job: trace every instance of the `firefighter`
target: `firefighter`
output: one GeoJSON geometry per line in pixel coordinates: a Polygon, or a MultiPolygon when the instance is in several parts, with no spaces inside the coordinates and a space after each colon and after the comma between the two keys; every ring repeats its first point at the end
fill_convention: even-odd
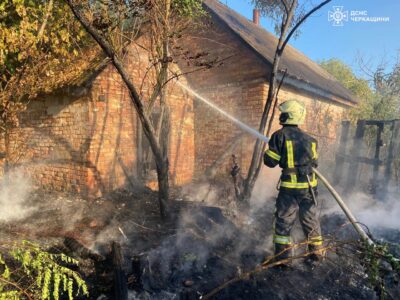
{"type": "MultiPolygon", "coordinates": [[[[317,152],[317,141],[312,137],[302,131],[298,126],[304,123],[306,112],[304,105],[300,102],[295,100],[289,100],[278,106],[281,113],[279,119],[282,128],[272,134],[271,138],[268,145],[269,146],[264,155],[264,162],[267,166],[272,168],[279,164],[282,169],[282,172],[278,186],[279,192],[276,204],[274,232],[275,257],[276,261],[290,258],[292,245],[291,236],[291,231],[298,212],[301,225],[304,233],[307,239],[308,250],[313,253],[307,257],[306,262],[313,267],[317,265],[322,259],[322,254],[318,250],[322,248],[322,240],[319,220],[317,216],[317,180],[312,168],[317,166],[318,153],[317,152]]],[[[281,265],[286,266],[290,265],[290,263],[281,265]]]]}

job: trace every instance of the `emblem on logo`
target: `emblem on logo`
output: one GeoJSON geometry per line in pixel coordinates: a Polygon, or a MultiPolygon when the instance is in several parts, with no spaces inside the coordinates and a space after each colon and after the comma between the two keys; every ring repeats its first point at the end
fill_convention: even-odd
{"type": "Polygon", "coordinates": [[[332,25],[335,26],[342,26],[344,25],[343,21],[348,21],[348,11],[343,11],[343,6],[333,6],[333,11],[329,11],[328,14],[328,21],[332,21],[332,25]]]}

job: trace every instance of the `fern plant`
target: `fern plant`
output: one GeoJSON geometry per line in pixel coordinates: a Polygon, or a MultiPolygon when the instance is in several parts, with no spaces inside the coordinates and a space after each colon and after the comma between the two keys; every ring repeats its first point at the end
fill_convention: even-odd
{"type": "Polygon", "coordinates": [[[78,273],[70,268],[79,265],[78,261],[64,254],[55,254],[43,250],[36,244],[26,241],[24,241],[13,246],[2,255],[0,255],[0,300],[23,299],[28,299],[59,300],[62,294],[67,295],[69,300],[73,300],[77,296],[82,295],[88,297],[88,289],[85,282],[78,273]]]}

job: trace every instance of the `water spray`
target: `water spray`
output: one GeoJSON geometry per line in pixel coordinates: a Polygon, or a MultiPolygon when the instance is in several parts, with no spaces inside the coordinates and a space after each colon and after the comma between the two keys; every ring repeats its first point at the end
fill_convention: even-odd
{"type": "MultiPolygon", "coordinates": [[[[249,126],[231,115],[225,111],[209,100],[199,94],[191,88],[185,85],[178,81],[176,82],[181,88],[219,113],[237,125],[245,131],[264,142],[268,143],[269,139],[270,138],[262,134],[257,130],[249,126]]],[[[319,179],[321,180],[337,202],[356,231],[362,239],[370,244],[375,244],[372,240],[367,234],[362,227],[341,197],[338,193],[325,177],[317,170],[314,167],[313,170],[319,179]]]]}
{"type": "Polygon", "coordinates": [[[230,120],[241,128],[245,131],[256,137],[262,141],[263,141],[268,144],[269,138],[260,133],[259,131],[249,126],[231,115],[219,107],[209,100],[205,98],[192,89],[186,85],[185,85],[178,81],[175,82],[179,85],[179,86],[190,94],[194,96],[199,100],[206,104],[213,109],[218,112],[226,118],[230,120]]]}

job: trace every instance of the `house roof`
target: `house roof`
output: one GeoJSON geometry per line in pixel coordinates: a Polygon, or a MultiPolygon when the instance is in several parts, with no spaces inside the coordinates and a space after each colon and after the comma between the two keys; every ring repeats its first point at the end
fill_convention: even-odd
{"type": "MultiPolygon", "coordinates": [[[[287,76],[284,83],[295,88],[301,89],[329,100],[332,100],[347,105],[354,105],[359,101],[349,90],[344,87],[331,75],[316,63],[290,45],[287,45],[283,54],[280,64],[280,73],[287,68],[287,76]]],[[[264,29],[228,7],[217,0],[204,0],[204,3],[209,10],[224,23],[245,43],[256,52],[261,59],[265,60],[268,64],[272,65],[274,58],[275,51],[278,40],[274,35],[264,29]]]]}

